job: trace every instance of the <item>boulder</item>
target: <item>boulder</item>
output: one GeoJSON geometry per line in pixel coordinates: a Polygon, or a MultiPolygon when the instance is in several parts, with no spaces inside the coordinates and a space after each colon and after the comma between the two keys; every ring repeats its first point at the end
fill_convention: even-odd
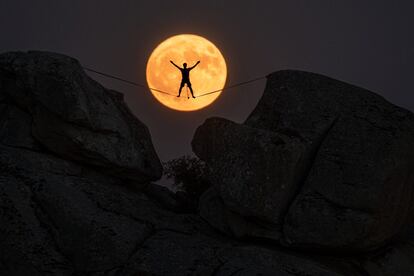
{"type": "MultiPolygon", "coordinates": [[[[375,93],[321,75],[298,71],[281,71],[269,75],[265,91],[256,108],[243,124],[237,124],[224,119],[216,118],[209,119],[197,129],[192,143],[194,152],[212,168],[213,173],[211,177],[224,207],[250,221],[257,221],[256,225],[270,229],[271,238],[286,246],[326,250],[355,251],[375,249],[390,241],[413,217],[414,187],[414,114],[392,104],[375,93]]],[[[218,214],[204,212],[206,219],[216,226],[218,214]]],[[[201,200],[200,210],[208,210],[212,204],[207,200],[201,200]]],[[[246,236],[263,238],[254,231],[246,231],[246,236]]],[[[221,225],[218,229],[231,229],[235,226],[221,225]]],[[[226,219],[221,224],[233,224],[232,220],[226,219]]]]}
{"type": "Polygon", "coordinates": [[[213,183],[221,183],[218,187],[220,195],[228,207],[246,217],[254,217],[280,224],[287,204],[295,194],[307,164],[306,156],[307,148],[299,139],[292,138],[272,132],[240,125],[224,119],[213,118],[207,120],[196,132],[194,138],[195,143],[193,149],[197,155],[209,164],[214,164],[211,176],[213,183]]]}
{"type": "MultiPolygon", "coordinates": [[[[137,183],[144,183],[161,178],[162,167],[153,147],[147,127],[132,115],[125,103],[122,94],[106,89],[86,75],[78,61],[72,58],[58,54],[43,52],[12,52],[0,55],[0,92],[2,101],[24,112],[31,120],[30,134],[33,139],[49,151],[61,157],[92,166],[98,169],[121,178],[133,180],[137,183]]],[[[8,124],[17,124],[17,122],[7,121],[8,124]]],[[[10,137],[3,137],[10,140],[10,137]]]]}

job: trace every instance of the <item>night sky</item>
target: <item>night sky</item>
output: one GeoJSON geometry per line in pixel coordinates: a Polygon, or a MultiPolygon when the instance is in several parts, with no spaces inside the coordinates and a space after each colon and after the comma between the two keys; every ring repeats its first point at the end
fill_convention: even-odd
{"type": "MultiPolygon", "coordinates": [[[[62,53],[77,58],[83,65],[145,84],[145,70],[147,59],[154,48],[162,41],[170,36],[183,33],[193,33],[205,37],[218,46],[226,59],[228,70],[228,83],[235,83],[283,69],[298,69],[324,74],[363,87],[380,94],[393,103],[414,111],[413,67],[414,63],[414,1],[321,1],[317,0],[289,1],[131,1],[92,1],[82,0],[60,1],[52,0],[34,1],[0,0],[0,52],[15,50],[44,50],[62,53]]],[[[91,74],[89,75],[107,87],[124,93],[127,103],[136,116],[149,127],[158,154],[163,161],[191,152],[190,142],[196,127],[209,117],[220,116],[239,122],[243,121],[254,108],[263,92],[265,81],[224,92],[214,104],[202,110],[194,112],[177,112],[159,104],[149,91],[91,74]]]]}

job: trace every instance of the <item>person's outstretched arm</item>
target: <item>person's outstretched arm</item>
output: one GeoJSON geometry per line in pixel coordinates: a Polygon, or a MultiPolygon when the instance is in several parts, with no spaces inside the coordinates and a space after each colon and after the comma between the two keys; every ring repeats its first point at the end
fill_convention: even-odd
{"type": "Polygon", "coordinates": [[[180,67],[175,64],[171,59],[170,62],[171,63],[176,67],[179,69],[182,69],[180,67]]]}
{"type": "Polygon", "coordinates": [[[191,70],[197,66],[200,62],[201,61],[197,61],[197,63],[193,66],[188,69],[191,70]]]}

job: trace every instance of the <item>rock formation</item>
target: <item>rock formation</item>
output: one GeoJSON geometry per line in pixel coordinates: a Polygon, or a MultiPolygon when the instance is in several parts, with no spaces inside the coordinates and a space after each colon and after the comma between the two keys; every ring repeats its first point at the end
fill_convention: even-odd
{"type": "Polygon", "coordinates": [[[290,247],[342,251],[366,251],[380,247],[392,240],[413,218],[414,182],[414,117],[412,113],[393,105],[372,92],[316,74],[296,71],[282,71],[270,75],[264,95],[244,124],[236,124],[220,118],[208,119],[196,132],[193,142],[194,152],[213,168],[212,181],[215,185],[214,192],[207,193],[201,203],[202,216],[219,229],[235,235],[268,238],[290,247]],[[211,205],[218,203],[229,213],[231,218],[218,223],[215,209],[211,205]],[[210,197],[219,197],[214,202],[210,197]]]}
{"type": "MultiPolygon", "coordinates": [[[[77,61],[68,57],[48,53],[36,52],[30,52],[28,54],[12,53],[0,56],[0,63],[2,78],[2,94],[13,107],[6,106],[6,114],[14,118],[19,115],[12,115],[17,113],[29,120],[29,127],[21,127],[30,131],[30,137],[21,137],[27,140],[31,137],[41,146],[60,157],[99,168],[122,178],[132,179],[143,183],[160,178],[162,169],[152,145],[147,127],[132,115],[123,101],[122,94],[115,91],[107,90],[87,76],[77,61]]],[[[2,127],[7,131],[16,127],[22,119],[16,117],[17,121],[9,121],[2,127]]],[[[13,133],[6,133],[2,143],[14,143],[13,133]]],[[[30,141],[19,141],[28,143],[30,141]]],[[[26,144],[21,146],[30,146],[26,144]]]]}
{"type": "Polygon", "coordinates": [[[162,169],[146,126],[130,113],[120,93],[106,89],[87,76],[78,62],[66,56],[43,52],[14,52],[0,55],[0,275],[288,275],[410,275],[414,273],[412,241],[414,234],[408,224],[411,215],[412,151],[413,114],[393,106],[374,94],[316,75],[298,72],[279,72],[270,76],[263,99],[247,121],[241,125],[223,119],[211,118],[198,130],[193,143],[195,152],[215,169],[214,186],[203,195],[200,206],[202,216],[183,213],[174,195],[166,189],[150,184],[160,177],[162,169]],[[333,92],[324,102],[322,96],[333,92]]]}

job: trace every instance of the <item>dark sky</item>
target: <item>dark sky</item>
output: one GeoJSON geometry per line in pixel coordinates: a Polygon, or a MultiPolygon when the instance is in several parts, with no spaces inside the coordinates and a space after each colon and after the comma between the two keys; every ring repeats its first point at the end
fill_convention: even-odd
{"type": "MultiPolygon", "coordinates": [[[[339,1],[326,0],[244,1],[156,1],[74,0],[68,1],[46,0],[32,1],[0,0],[0,52],[15,50],[45,50],[63,53],[77,58],[83,65],[88,66],[145,84],[145,69],[147,58],[155,46],[169,36],[182,33],[193,33],[206,37],[219,47],[226,59],[229,74],[228,83],[238,82],[282,69],[300,69],[324,74],[377,92],[395,104],[414,110],[413,68],[414,62],[414,1],[339,1]]],[[[212,105],[200,111],[182,113],[168,109],[157,102],[148,91],[114,81],[90,75],[106,86],[124,93],[128,104],[134,113],[149,127],[157,151],[162,160],[166,160],[191,152],[190,143],[196,127],[209,117],[220,116],[239,122],[243,121],[253,109],[263,92],[265,81],[226,92],[212,105]]]]}

